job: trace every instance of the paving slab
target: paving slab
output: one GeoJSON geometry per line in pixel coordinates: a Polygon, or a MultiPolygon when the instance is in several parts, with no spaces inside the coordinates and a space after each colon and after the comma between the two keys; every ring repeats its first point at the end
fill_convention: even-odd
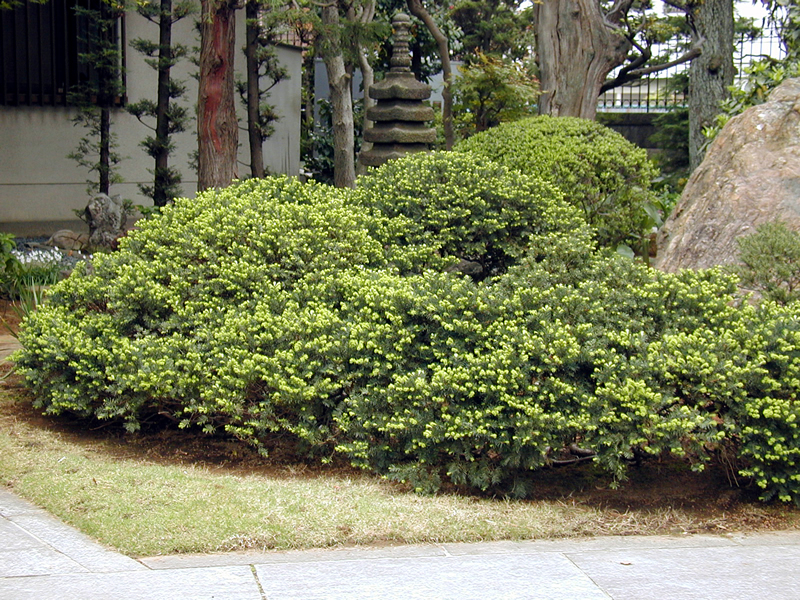
{"type": "Polygon", "coordinates": [[[19,341],[15,337],[8,334],[0,334],[0,361],[4,360],[17,350],[21,348],[19,341]]]}
{"type": "Polygon", "coordinates": [[[138,561],[152,569],[193,568],[212,566],[300,563],[364,560],[372,560],[390,558],[418,558],[447,556],[447,552],[440,546],[429,545],[407,545],[376,548],[372,547],[336,548],[328,549],[262,552],[246,551],[215,554],[199,554],[171,555],[141,558],[138,561]]]}
{"type": "Polygon", "coordinates": [[[776,532],[770,532],[754,534],[734,534],[728,537],[739,545],[748,546],[754,545],[759,546],[767,546],[800,545],[800,531],[780,531],[776,532]]]}
{"type": "MultiPolygon", "coordinates": [[[[81,572],[88,573],[87,569],[64,554],[45,547],[26,548],[6,549],[0,550],[0,582],[5,582],[5,578],[41,576],[55,574],[65,574],[81,572]]],[[[0,588],[4,587],[6,583],[0,583],[0,588]]],[[[5,543],[6,537],[1,538],[5,543]]]]}
{"type": "Polygon", "coordinates": [[[565,552],[640,548],[644,549],[657,548],[681,548],[727,546],[736,546],[739,542],[729,537],[706,535],[678,535],[673,536],[605,536],[586,538],[568,538],[548,540],[507,541],[497,542],[469,543],[450,543],[440,545],[447,553],[453,555],[522,553],[543,552],[565,552]]]}
{"type": "Polygon", "coordinates": [[[19,546],[35,551],[41,562],[37,565],[31,563],[28,574],[24,572],[25,562],[4,553],[0,558],[0,576],[8,576],[12,574],[31,575],[47,572],[45,565],[52,565],[52,573],[92,571],[97,573],[121,571],[146,570],[145,565],[99,544],[87,536],[60,521],[34,505],[17,497],[7,490],[0,490],[0,539],[4,548],[19,546]],[[66,570],[72,564],[72,571],[66,570]]]}
{"type": "Polygon", "coordinates": [[[115,551],[104,547],[83,534],[46,513],[32,513],[12,516],[7,519],[17,525],[52,549],[65,555],[89,571],[97,573],[147,569],[144,565],[115,551]]]}
{"type": "Polygon", "coordinates": [[[407,600],[562,600],[569,599],[592,600],[608,600],[609,596],[561,554],[507,555],[415,558],[386,558],[370,560],[336,561],[322,561],[311,563],[256,565],[256,571],[266,596],[270,600],[384,600],[389,597],[407,600]]]}
{"type": "Polygon", "coordinates": [[[95,574],[91,573],[81,574],[57,575],[42,577],[0,578],[0,600],[248,600],[264,600],[256,578],[249,566],[194,569],[181,569],[165,571],[141,571],[95,574]]]}
{"type": "Polygon", "coordinates": [[[0,486],[0,516],[7,517],[34,512],[45,512],[44,510],[21,498],[7,489],[0,486]]]}
{"type": "Polygon", "coordinates": [[[639,600],[653,598],[667,598],[671,600],[797,600],[800,596],[800,546],[760,546],[752,545],[732,547],[676,548],[614,550],[568,553],[567,557],[615,600],[639,600]]]}

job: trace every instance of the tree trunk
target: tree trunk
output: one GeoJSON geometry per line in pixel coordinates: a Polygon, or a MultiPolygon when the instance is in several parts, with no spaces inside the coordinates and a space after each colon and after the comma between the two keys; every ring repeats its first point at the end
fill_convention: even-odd
{"type": "Polygon", "coordinates": [[[453,126],[453,117],[452,70],[450,59],[448,38],[441,31],[423,5],[421,0],[407,0],[407,5],[411,13],[423,22],[436,42],[442,66],[443,80],[443,89],[442,94],[443,100],[442,113],[446,150],[451,150],[455,142],[455,136],[453,126]]]}
{"type": "MultiPolygon", "coordinates": [[[[359,152],[368,152],[372,147],[372,143],[365,141],[366,132],[373,127],[373,122],[367,116],[369,109],[375,106],[376,102],[369,94],[369,90],[374,84],[374,69],[370,63],[367,49],[359,42],[356,49],[359,65],[362,74],[363,100],[363,115],[362,138],[359,152]]],[[[365,25],[372,22],[375,14],[376,0],[367,0],[357,11],[351,7],[347,12],[352,14],[351,19],[365,25]]],[[[356,175],[364,174],[366,167],[356,160],[356,175]]]]}
{"type": "Polygon", "coordinates": [[[158,65],[156,118],[155,138],[156,142],[153,196],[154,205],[158,207],[166,206],[169,201],[168,190],[170,186],[169,159],[169,133],[170,119],[169,115],[170,93],[170,72],[172,61],[172,0],[161,0],[159,20],[159,42],[158,65]]]}
{"type": "Polygon", "coordinates": [[[258,0],[248,0],[246,7],[246,44],[245,48],[247,80],[246,96],[248,137],[249,144],[251,173],[253,178],[263,178],[265,174],[263,150],[263,137],[260,126],[260,81],[258,52],[260,41],[260,25],[258,21],[260,13],[258,0]]]}
{"type": "Polygon", "coordinates": [[[99,117],[99,138],[100,136],[98,168],[99,178],[98,192],[104,194],[109,195],[110,189],[111,171],[112,167],[111,162],[111,146],[112,142],[111,135],[111,126],[110,109],[107,107],[101,107],[99,117]]]}
{"type": "Polygon", "coordinates": [[[542,91],[539,101],[539,113],[555,116],[570,116],[594,119],[600,90],[609,72],[624,62],[631,46],[618,26],[631,4],[631,0],[617,0],[607,14],[602,13],[599,0],[548,0],[534,4],[534,15],[540,83],[542,91]]]}
{"type": "Polygon", "coordinates": [[[323,6],[322,11],[323,32],[321,36],[320,53],[326,66],[331,96],[334,156],[334,186],[339,187],[355,187],[354,128],[353,108],[351,90],[351,79],[347,73],[339,36],[341,31],[338,4],[330,3],[323,6]]]}
{"type": "Polygon", "coordinates": [[[732,85],[734,76],[733,51],[734,21],[732,0],[701,0],[693,12],[695,26],[702,43],[702,54],[692,61],[689,71],[689,145],[690,169],[694,170],[703,160],[707,138],[703,133],[704,128],[713,125],[715,118],[720,112],[720,103],[729,96],[728,87],[732,85]]]}
{"type": "Polygon", "coordinates": [[[236,116],[234,96],[235,3],[227,0],[201,0],[201,42],[199,74],[198,131],[199,152],[198,159],[198,191],[210,188],[226,187],[237,175],[238,125],[236,116]]]}

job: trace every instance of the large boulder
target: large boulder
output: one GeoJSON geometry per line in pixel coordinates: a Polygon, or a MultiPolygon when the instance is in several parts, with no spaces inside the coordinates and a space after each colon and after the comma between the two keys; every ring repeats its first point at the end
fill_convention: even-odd
{"type": "Polygon", "coordinates": [[[708,149],[705,159],[692,175],[675,209],[662,228],[658,237],[658,254],[654,266],[666,271],[676,271],[682,268],[698,269],[737,262],[738,252],[737,238],[752,233],[759,224],[779,219],[785,222],[793,229],[800,230],[800,79],[789,79],[773,91],[766,103],[752,107],[728,122],[708,149]]]}

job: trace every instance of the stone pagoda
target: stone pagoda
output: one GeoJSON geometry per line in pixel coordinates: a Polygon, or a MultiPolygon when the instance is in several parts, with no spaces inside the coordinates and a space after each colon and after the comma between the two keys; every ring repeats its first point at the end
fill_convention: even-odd
{"type": "Polygon", "coordinates": [[[409,33],[410,17],[403,13],[398,13],[392,23],[395,36],[390,71],[382,81],[370,87],[369,96],[376,100],[376,105],[368,109],[366,117],[374,122],[374,126],[364,132],[364,141],[372,143],[372,148],[360,154],[359,161],[365,166],[379,166],[390,160],[415,152],[427,151],[436,138],[436,130],[425,125],[434,119],[434,110],[422,102],[431,96],[430,86],[416,80],[410,68],[409,33]]]}

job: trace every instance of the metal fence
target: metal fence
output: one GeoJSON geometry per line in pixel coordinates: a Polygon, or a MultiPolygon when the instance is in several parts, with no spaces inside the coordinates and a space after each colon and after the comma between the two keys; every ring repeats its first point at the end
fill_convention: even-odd
{"type": "MultiPolygon", "coordinates": [[[[611,112],[662,112],[677,106],[686,106],[687,99],[684,91],[677,89],[673,82],[674,75],[688,74],[689,63],[685,63],[608,91],[601,95],[598,100],[598,111],[611,112]]],[[[753,63],[768,57],[779,59],[786,54],[776,33],[753,38],[743,34],[735,44],[734,63],[737,73],[733,84],[738,85],[746,76],[745,69],[753,63]]],[[[683,50],[676,44],[671,46],[663,45],[654,50],[654,56],[670,56],[674,58],[680,55],[683,50]]],[[[612,72],[610,76],[614,76],[616,72],[612,72]]],[[[764,31],[769,31],[765,26],[764,31]]]]}

